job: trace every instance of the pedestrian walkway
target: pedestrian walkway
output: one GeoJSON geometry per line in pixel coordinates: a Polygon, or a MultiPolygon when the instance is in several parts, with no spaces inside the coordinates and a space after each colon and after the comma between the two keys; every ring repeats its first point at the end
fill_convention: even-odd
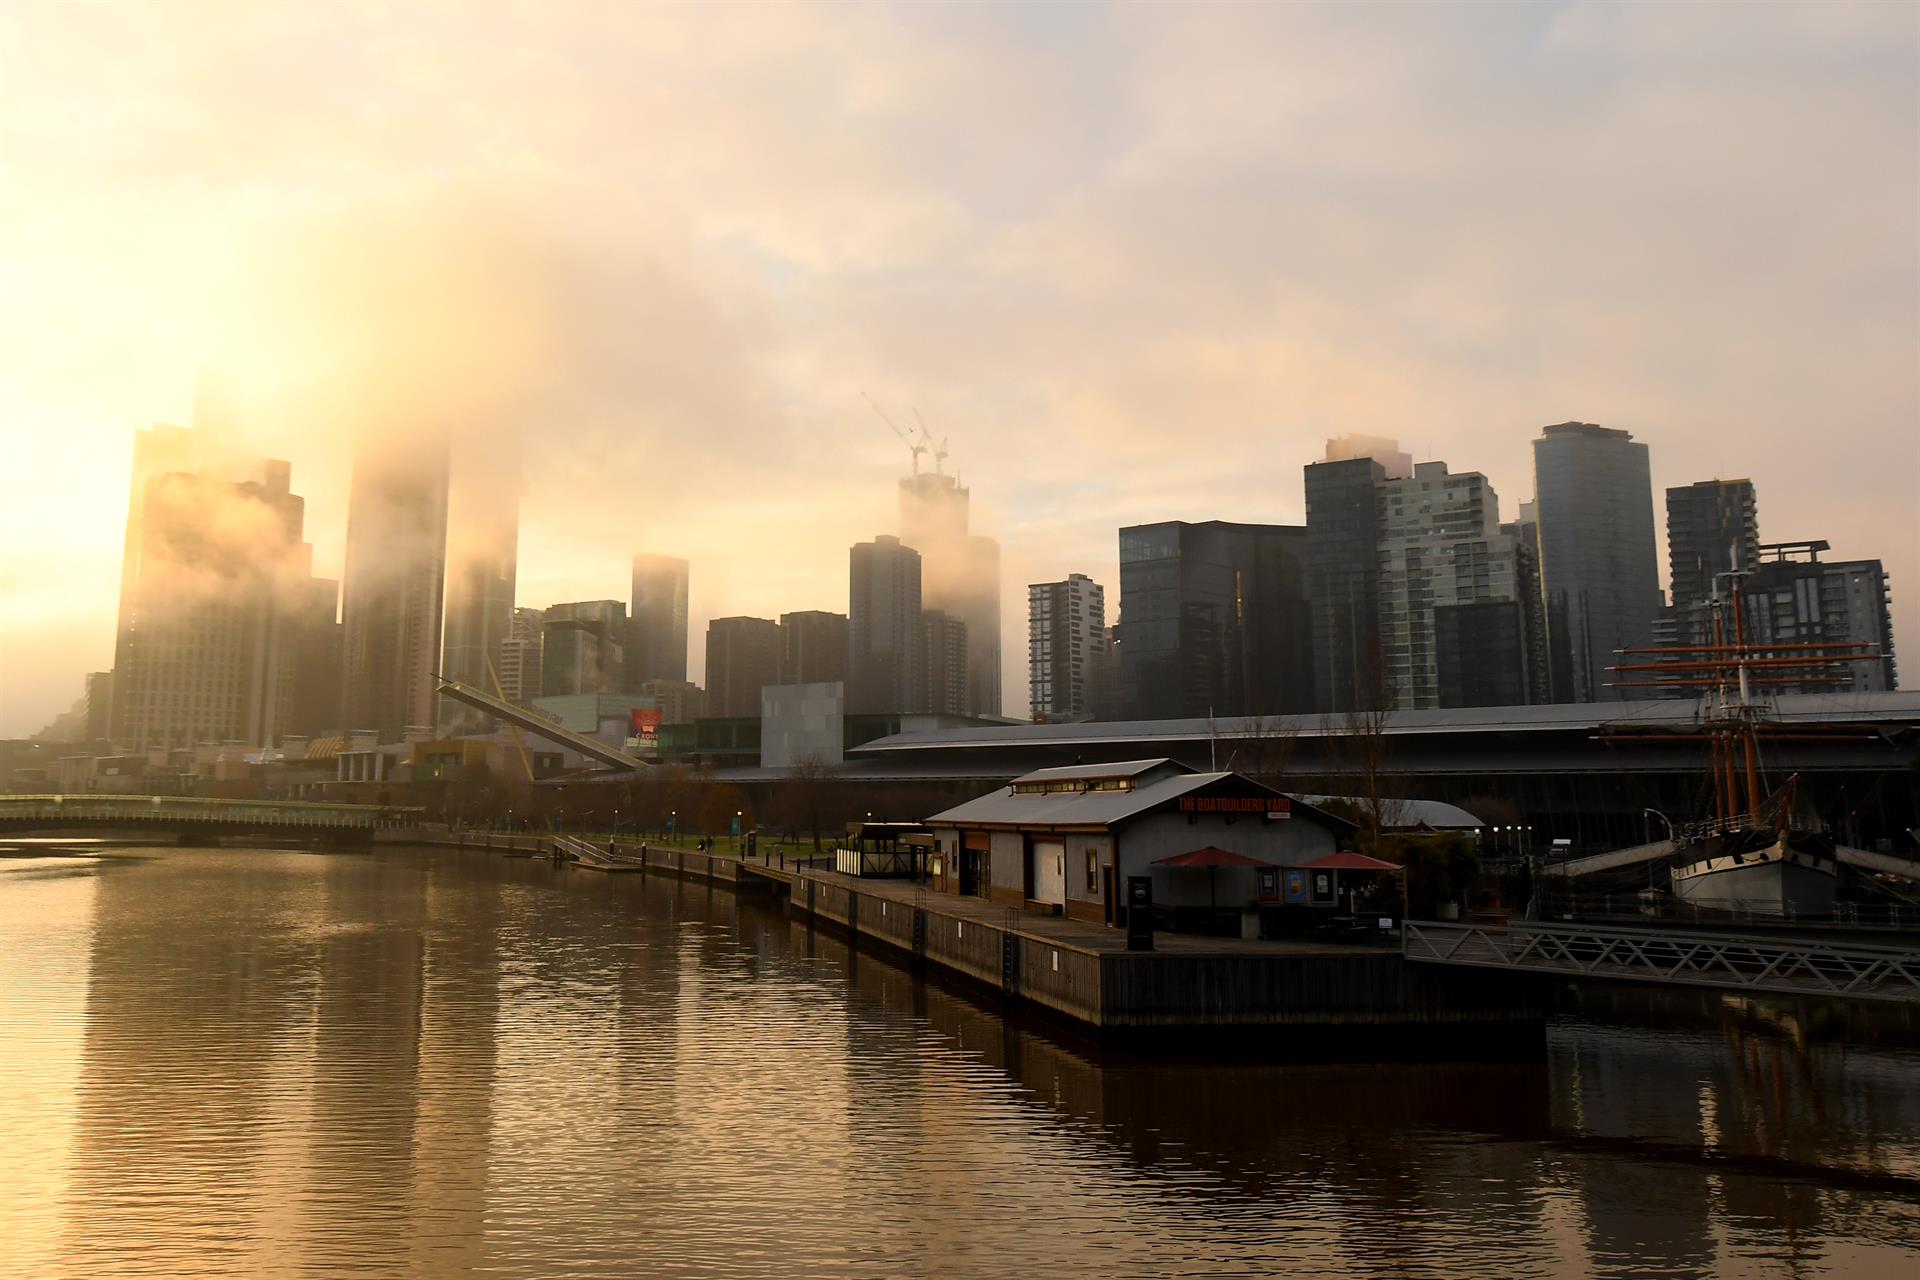
{"type": "MultiPolygon", "coordinates": [[[[808,879],[841,887],[868,900],[883,900],[926,908],[946,916],[1003,929],[1037,940],[1096,954],[1127,951],[1125,931],[1100,924],[1006,907],[977,897],[946,893],[914,881],[850,876],[825,869],[780,869],[778,855],[770,859],[742,860],[741,868],[751,874],[767,874],[792,884],[808,879]]],[[[1352,955],[1361,951],[1382,949],[1329,941],[1244,939],[1160,932],[1154,933],[1155,950],[1174,954],[1319,955],[1352,955]]]]}

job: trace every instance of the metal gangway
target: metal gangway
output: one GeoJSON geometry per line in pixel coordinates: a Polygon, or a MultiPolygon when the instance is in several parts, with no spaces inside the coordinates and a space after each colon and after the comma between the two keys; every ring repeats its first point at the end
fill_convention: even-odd
{"type": "Polygon", "coordinates": [[[1835,944],[1816,939],[1588,926],[1530,921],[1496,925],[1408,920],[1405,924],[1403,950],[1408,961],[1537,973],[1572,978],[1675,984],[1774,994],[1920,1003],[1920,948],[1835,944]]]}
{"type": "Polygon", "coordinates": [[[642,858],[636,853],[619,851],[616,843],[600,844],[583,837],[563,835],[556,833],[549,837],[553,854],[557,859],[568,860],[599,868],[618,867],[637,867],[642,865],[642,858]]]}

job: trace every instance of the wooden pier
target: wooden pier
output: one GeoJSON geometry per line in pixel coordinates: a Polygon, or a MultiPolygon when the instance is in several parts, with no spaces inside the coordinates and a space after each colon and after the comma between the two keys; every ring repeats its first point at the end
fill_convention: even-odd
{"type": "MultiPolygon", "coordinates": [[[[1490,1041],[1535,1035],[1545,1023],[1545,989],[1533,976],[1471,973],[1408,962],[1397,948],[1328,942],[1244,940],[1158,933],[1153,952],[1127,951],[1123,933],[1097,924],[1019,911],[900,880],[862,879],[772,856],[753,861],[722,851],[702,852],[619,841],[571,864],[580,869],[666,875],[741,891],[783,894],[795,915],[976,993],[1021,1005],[1101,1035],[1164,1035],[1182,1031],[1262,1031],[1281,1034],[1344,1031],[1386,1033],[1397,1050],[1419,1051],[1397,1036],[1450,1032],[1490,1041]]],[[[514,856],[552,852],[553,837],[468,835],[458,843],[514,856]]]]}

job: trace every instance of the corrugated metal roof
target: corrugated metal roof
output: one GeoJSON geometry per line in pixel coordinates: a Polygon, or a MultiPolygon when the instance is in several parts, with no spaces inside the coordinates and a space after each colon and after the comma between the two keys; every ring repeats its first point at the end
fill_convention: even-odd
{"type": "Polygon", "coordinates": [[[1024,774],[1014,779],[1015,783],[1038,783],[1060,781],[1095,780],[1135,777],[1157,768],[1169,766],[1184,772],[1191,772],[1187,767],[1165,757],[1158,757],[1120,762],[1070,765],[1044,768],[1024,774]]]}
{"type": "Polygon", "coordinates": [[[1014,793],[1010,785],[925,819],[928,825],[1004,825],[1028,827],[1065,826],[1109,826],[1233,775],[1222,773],[1175,773],[1151,780],[1129,791],[1110,791],[1014,793]]]}
{"type": "MultiPolygon", "coordinates": [[[[1037,748],[1083,744],[1144,744],[1156,741],[1221,741],[1352,736],[1356,729],[1344,715],[1198,718],[980,727],[899,734],[865,743],[849,752],[856,755],[952,748],[1037,748]]],[[[1463,708],[1384,713],[1383,730],[1393,736],[1448,733],[1595,731],[1604,726],[1679,727],[1697,722],[1702,711],[1698,699],[1659,699],[1628,702],[1463,708]]],[[[1902,690],[1882,693],[1831,693],[1784,695],[1775,699],[1773,719],[1788,723],[1849,722],[1920,723],[1920,691],[1902,690]]]]}

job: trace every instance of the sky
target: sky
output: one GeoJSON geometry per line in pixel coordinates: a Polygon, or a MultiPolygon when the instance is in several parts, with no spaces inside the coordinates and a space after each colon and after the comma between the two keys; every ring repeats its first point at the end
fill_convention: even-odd
{"type": "Polygon", "coordinates": [[[110,664],[133,431],[192,418],[196,386],[216,377],[251,448],[292,462],[319,573],[339,572],[353,444],[447,429],[474,459],[515,459],[523,492],[519,604],[624,596],[635,550],[692,559],[696,679],[704,618],[846,606],[848,545],[896,529],[895,484],[910,458],[864,399],[926,420],[975,498],[975,529],[1003,541],[1008,710],[1024,706],[1025,584],[1086,571],[1117,597],[1116,528],[1161,519],[1302,520],[1302,471],[1333,435],[1368,432],[1491,479],[1509,516],[1532,488],[1529,442],[1544,424],[1576,419],[1627,429],[1650,445],[1655,489],[1717,476],[1754,479],[1763,540],[1829,539],[1834,557],[1883,557],[1893,580],[1896,637],[1920,637],[1920,14],[1911,4],[574,5],[6,4],[0,20],[0,737],[36,731],[110,664]]]}

